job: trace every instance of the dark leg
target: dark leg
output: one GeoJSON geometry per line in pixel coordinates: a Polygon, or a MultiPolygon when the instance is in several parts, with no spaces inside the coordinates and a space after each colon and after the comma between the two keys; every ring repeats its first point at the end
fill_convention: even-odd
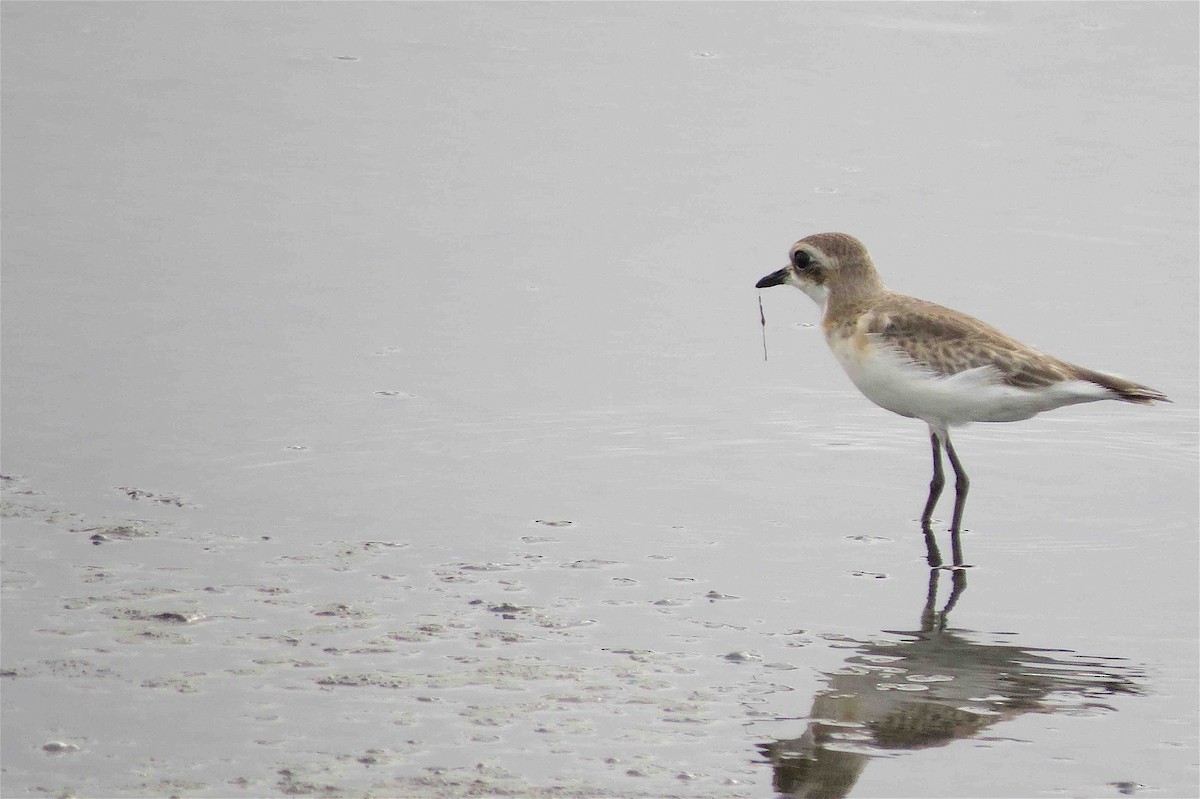
{"type": "Polygon", "coordinates": [[[932,446],[933,464],[933,473],[928,498],[921,518],[922,528],[929,529],[931,521],[931,515],[942,492],[945,483],[941,455],[941,445],[937,434],[931,431],[930,437],[932,446]]]}
{"type": "Polygon", "coordinates": [[[954,565],[962,566],[962,555],[959,535],[961,531],[961,524],[966,498],[969,488],[969,479],[962,467],[947,433],[945,441],[946,451],[956,475],[955,496],[955,504],[951,528],[954,565]]]}
{"type": "Polygon", "coordinates": [[[944,486],[944,474],[942,466],[940,442],[936,434],[931,429],[931,439],[933,459],[933,475],[930,485],[930,492],[921,519],[922,528],[927,549],[927,562],[932,567],[942,566],[942,560],[935,541],[931,527],[931,516],[944,486]]]}

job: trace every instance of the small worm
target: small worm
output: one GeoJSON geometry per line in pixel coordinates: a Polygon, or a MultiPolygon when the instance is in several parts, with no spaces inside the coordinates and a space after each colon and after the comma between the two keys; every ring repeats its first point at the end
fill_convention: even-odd
{"type": "Polygon", "coordinates": [[[760,314],[760,320],[762,328],[762,338],[764,358],[764,362],[768,361],[767,354],[767,343],[765,331],[765,315],[761,299],[761,292],[759,292],[758,299],[758,303],[760,314]]]}

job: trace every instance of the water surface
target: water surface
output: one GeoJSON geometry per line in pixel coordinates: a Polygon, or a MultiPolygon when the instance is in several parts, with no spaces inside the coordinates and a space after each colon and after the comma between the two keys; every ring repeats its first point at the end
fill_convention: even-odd
{"type": "Polygon", "coordinates": [[[9,4],[4,5],[3,795],[8,796],[516,795],[545,796],[873,796],[1194,795],[1197,791],[1197,154],[1196,7],[1185,4],[9,4]],[[889,286],[970,312],[1051,353],[1161,388],[1175,405],[1075,407],[1020,424],[968,427],[955,440],[972,478],[965,576],[929,572],[916,522],[929,478],[925,430],[861,399],[825,349],[810,301],[786,290],[764,293],[769,360],[764,363],[753,282],[782,265],[791,241],[819,230],[846,230],[867,242],[889,286]]]}

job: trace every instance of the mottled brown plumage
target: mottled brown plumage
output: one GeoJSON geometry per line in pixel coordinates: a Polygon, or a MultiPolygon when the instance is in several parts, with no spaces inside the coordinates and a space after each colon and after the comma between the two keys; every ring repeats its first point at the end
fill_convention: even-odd
{"type": "MultiPolygon", "coordinates": [[[[872,321],[867,331],[879,337],[880,342],[899,350],[914,362],[939,375],[950,375],[987,365],[995,366],[1003,383],[1018,388],[1037,388],[1068,380],[1084,380],[1113,390],[1121,400],[1142,403],[1167,399],[1161,392],[1133,382],[1087,369],[1041,352],[1020,342],[988,324],[955,310],[919,299],[888,291],[874,297],[871,303],[872,321]]],[[[851,312],[841,323],[843,329],[848,321],[862,317],[851,312]]]]}

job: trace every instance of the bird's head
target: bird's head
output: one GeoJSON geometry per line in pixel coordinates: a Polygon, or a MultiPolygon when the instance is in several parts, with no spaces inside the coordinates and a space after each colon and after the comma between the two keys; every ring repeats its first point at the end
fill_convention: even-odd
{"type": "Polygon", "coordinates": [[[882,287],[869,253],[863,244],[852,236],[841,233],[819,233],[804,238],[792,245],[787,266],[760,279],[755,286],[760,289],[778,285],[792,285],[804,292],[820,306],[824,308],[832,294],[848,295],[863,290],[874,290],[882,287]]]}

